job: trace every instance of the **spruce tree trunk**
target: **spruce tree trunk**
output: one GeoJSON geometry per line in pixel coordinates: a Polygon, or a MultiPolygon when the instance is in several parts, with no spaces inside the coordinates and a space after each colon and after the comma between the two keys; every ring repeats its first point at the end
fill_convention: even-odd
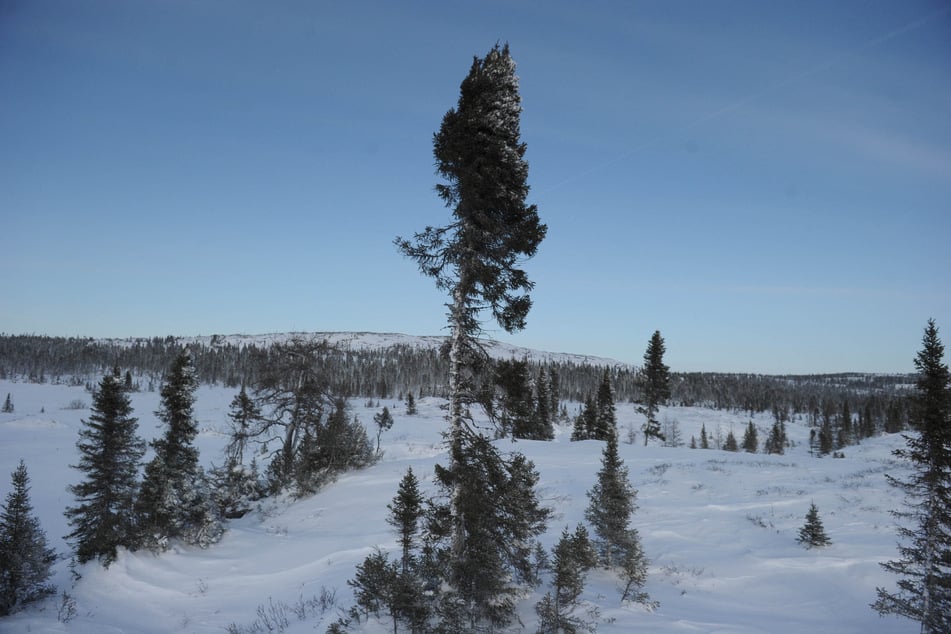
{"type": "Polygon", "coordinates": [[[463,327],[465,304],[464,293],[459,283],[453,291],[453,303],[450,310],[451,330],[451,337],[449,355],[450,366],[449,371],[449,438],[450,442],[449,453],[450,460],[449,471],[453,476],[451,498],[452,531],[451,540],[452,561],[461,561],[465,548],[465,519],[460,507],[460,500],[462,493],[462,486],[458,477],[459,467],[458,462],[462,455],[464,406],[462,397],[465,348],[465,339],[467,335],[463,327]]]}

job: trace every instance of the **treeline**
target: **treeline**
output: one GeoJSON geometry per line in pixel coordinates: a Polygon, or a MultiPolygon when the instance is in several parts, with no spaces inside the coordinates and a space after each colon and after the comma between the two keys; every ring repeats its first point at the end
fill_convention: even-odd
{"type": "MultiPolygon", "coordinates": [[[[855,416],[866,416],[878,430],[901,430],[908,422],[906,396],[914,380],[910,375],[837,374],[776,376],[732,373],[670,373],[670,404],[702,407],[751,413],[772,412],[777,418],[809,417],[814,424],[842,410],[846,402],[855,416]]],[[[129,370],[136,389],[153,391],[159,388],[165,371],[183,348],[182,340],[173,336],[147,339],[106,340],[25,335],[0,335],[0,379],[94,386],[99,377],[118,366],[129,370]]],[[[335,392],[354,398],[395,398],[411,393],[417,396],[447,396],[448,360],[440,349],[398,344],[384,348],[333,350],[322,356],[325,375],[333,377],[335,392]]],[[[207,343],[193,342],[187,344],[200,382],[235,387],[257,384],[264,368],[274,364],[273,346],[253,344],[235,345],[220,337],[210,337],[207,343]]],[[[641,372],[633,366],[619,365],[608,367],[568,361],[527,362],[531,373],[552,372],[558,377],[556,398],[581,403],[596,394],[606,370],[617,401],[643,403],[644,395],[641,372]]]]}

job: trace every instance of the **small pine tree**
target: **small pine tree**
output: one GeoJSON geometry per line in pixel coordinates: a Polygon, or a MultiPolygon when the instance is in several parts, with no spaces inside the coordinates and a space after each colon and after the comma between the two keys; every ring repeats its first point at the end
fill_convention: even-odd
{"type": "Polygon", "coordinates": [[[709,449],[709,442],[706,430],[705,429],[705,424],[702,424],[700,435],[700,445],[699,445],[701,449],[709,449]]]}
{"type": "Polygon", "coordinates": [[[593,439],[597,425],[596,419],[597,415],[593,399],[589,395],[586,399],[579,414],[575,419],[571,439],[573,441],[593,439]]]}
{"type": "Polygon", "coordinates": [[[785,427],[783,422],[778,420],[774,422],[765,444],[765,451],[769,454],[784,454],[786,442],[787,442],[785,427]]]}
{"type": "Polygon", "coordinates": [[[727,435],[724,445],[724,448],[726,451],[737,452],[739,448],[737,441],[734,435],[732,430],[730,430],[727,435]]]}
{"type": "Polygon", "coordinates": [[[756,453],[758,450],[758,433],[756,428],[752,421],[750,421],[745,431],[742,443],[742,447],[745,452],[752,453],[756,453]]]}
{"type": "Polygon", "coordinates": [[[810,508],[805,517],[805,523],[799,530],[798,542],[808,548],[814,548],[823,547],[832,543],[826,534],[821,520],[819,517],[818,510],[815,504],[811,503],[810,508]]]}
{"type": "Polygon", "coordinates": [[[619,456],[616,436],[612,435],[608,440],[602,452],[601,468],[598,473],[596,483],[588,493],[589,503],[585,513],[586,518],[593,526],[597,545],[602,563],[611,567],[619,563],[627,541],[629,520],[635,509],[636,490],[631,486],[628,477],[628,470],[619,456]]]}
{"type": "Polygon", "coordinates": [[[2,409],[2,413],[14,413],[15,409],[13,403],[11,399],[11,395],[12,394],[8,393],[4,402],[2,409]]]}
{"type": "Polygon", "coordinates": [[[402,552],[401,559],[401,569],[404,573],[410,570],[413,564],[413,552],[416,546],[419,529],[419,523],[423,516],[423,498],[419,488],[419,482],[410,466],[400,482],[397,494],[387,507],[390,513],[386,520],[397,532],[402,552]]]}
{"type": "Polygon", "coordinates": [[[382,433],[391,429],[394,423],[394,420],[387,406],[384,406],[383,410],[372,417],[377,427],[376,446],[376,453],[379,454],[381,438],[382,433]]]}
{"type": "Polygon", "coordinates": [[[29,478],[25,463],[21,460],[12,475],[12,488],[0,513],[0,616],[11,614],[26,604],[54,594],[56,588],[46,583],[52,574],[51,568],[57,557],[54,550],[48,547],[45,533],[40,526],[39,520],[34,516],[29,494],[29,478]]]}
{"type": "Polygon", "coordinates": [[[416,401],[412,392],[413,391],[409,391],[406,396],[406,414],[412,416],[418,413],[416,401]]]}
{"type": "Polygon", "coordinates": [[[539,634],[558,634],[564,632],[593,631],[593,625],[573,616],[573,612],[577,606],[577,601],[584,587],[587,572],[599,563],[597,554],[589,539],[587,531],[580,523],[573,534],[569,534],[567,527],[563,530],[560,540],[553,549],[552,564],[552,590],[536,606],[536,612],[539,617],[539,634]]]}
{"type": "Polygon", "coordinates": [[[67,508],[65,513],[73,530],[67,537],[73,543],[79,564],[98,558],[106,567],[115,559],[119,546],[134,547],[136,543],[136,521],[134,507],[139,463],[145,450],[145,443],[137,435],[138,420],[132,416],[132,407],[128,394],[121,382],[118,367],[113,373],[104,376],[94,394],[90,418],[84,421],[77,447],[80,454],[79,463],[73,467],[85,474],[85,480],[68,488],[77,499],[77,506],[67,508]]]}

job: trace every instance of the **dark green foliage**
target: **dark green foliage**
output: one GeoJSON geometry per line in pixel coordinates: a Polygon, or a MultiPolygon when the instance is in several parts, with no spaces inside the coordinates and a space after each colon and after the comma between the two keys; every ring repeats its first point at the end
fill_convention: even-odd
{"type": "Polygon", "coordinates": [[[805,517],[805,524],[800,528],[797,540],[802,545],[807,548],[812,548],[823,547],[831,544],[831,541],[825,532],[821,519],[819,517],[818,510],[815,504],[811,503],[810,508],[805,517]]]}
{"type": "Polygon", "coordinates": [[[767,438],[764,449],[767,454],[784,454],[787,440],[784,422],[777,420],[774,423],[767,438]]]}
{"type": "Polygon", "coordinates": [[[609,372],[605,370],[597,393],[595,405],[596,409],[594,425],[590,438],[597,440],[607,440],[612,435],[617,436],[616,411],[613,392],[610,379],[609,372]]]}
{"type": "Polygon", "coordinates": [[[198,464],[199,453],[193,443],[198,433],[197,421],[194,416],[194,404],[198,381],[188,349],[183,349],[170,368],[160,392],[160,408],[155,414],[165,425],[165,434],[151,443],[156,456],[147,464],[137,504],[140,537],[144,546],[155,549],[165,547],[169,539],[181,539],[188,543],[204,547],[218,540],[223,530],[217,516],[217,510],[204,471],[198,464]]]}
{"type": "Polygon", "coordinates": [[[543,371],[539,371],[535,383],[535,409],[534,416],[537,428],[540,432],[539,439],[550,440],[554,438],[554,426],[553,428],[554,417],[557,411],[552,409],[552,398],[550,392],[550,376],[543,371]]]}
{"type": "Polygon", "coordinates": [[[649,604],[649,597],[642,589],[646,579],[648,562],[643,552],[637,530],[630,526],[631,517],[636,508],[636,491],[629,482],[628,471],[618,454],[617,440],[615,435],[609,439],[603,451],[601,466],[596,483],[588,493],[590,502],[585,514],[587,520],[591,523],[596,537],[595,542],[602,563],[607,567],[619,571],[625,584],[622,590],[622,600],[631,600],[649,604]]]}
{"type": "Polygon", "coordinates": [[[295,463],[294,478],[299,494],[304,495],[314,493],[329,480],[341,473],[373,464],[377,457],[365,429],[356,418],[350,419],[347,403],[344,399],[338,398],[325,422],[319,420],[316,426],[307,428],[303,438],[300,442],[295,463]]]}
{"type": "Polygon", "coordinates": [[[22,459],[12,475],[12,488],[0,513],[0,616],[11,614],[27,604],[55,593],[55,588],[47,583],[52,573],[51,569],[57,558],[54,550],[48,547],[45,533],[34,515],[29,495],[29,478],[25,464],[22,459]]]}
{"type": "Polygon", "coordinates": [[[542,440],[553,438],[553,430],[549,421],[546,426],[536,417],[536,402],[533,394],[527,362],[523,360],[501,360],[495,363],[494,381],[497,394],[493,410],[501,435],[510,435],[515,438],[542,440]]]}
{"type": "Polygon", "coordinates": [[[553,549],[552,560],[552,589],[536,606],[536,612],[539,617],[539,634],[555,634],[594,630],[595,626],[573,615],[578,598],[583,590],[588,571],[598,564],[598,556],[590,541],[587,531],[584,526],[579,524],[573,534],[569,534],[567,527],[563,530],[560,540],[553,549]]]}
{"type": "Polygon", "coordinates": [[[905,510],[892,512],[903,522],[898,526],[900,559],[881,564],[885,569],[899,577],[898,590],[894,593],[878,587],[878,599],[872,607],[882,614],[897,614],[920,622],[922,633],[934,634],[951,632],[951,373],[943,361],[944,349],[934,320],[929,320],[923,338],[923,345],[914,362],[919,373],[912,411],[913,428],[919,433],[905,436],[906,448],[894,450],[895,456],[910,463],[913,473],[903,480],[887,475],[889,482],[905,494],[905,510]]]}
{"type": "Polygon", "coordinates": [[[643,396],[643,403],[639,410],[647,419],[643,426],[645,447],[651,438],[664,439],[657,417],[657,413],[660,405],[665,403],[670,397],[670,376],[669,367],[663,363],[663,356],[665,352],[665,343],[659,331],[655,331],[650,340],[644,355],[644,366],[641,372],[641,384],[643,396]]]}
{"type": "Polygon", "coordinates": [[[700,435],[700,442],[699,447],[702,449],[709,449],[709,442],[707,434],[705,428],[705,424],[702,424],[700,435]]]}
{"type": "Polygon", "coordinates": [[[376,447],[376,451],[379,455],[380,449],[380,442],[382,433],[391,429],[394,423],[394,420],[387,406],[384,406],[383,410],[372,417],[377,427],[376,447]]]}
{"type": "Polygon", "coordinates": [[[594,439],[597,427],[597,411],[590,395],[585,401],[582,410],[576,418],[574,424],[571,440],[576,441],[594,439]]]}
{"type": "Polygon", "coordinates": [[[852,417],[848,401],[846,398],[843,402],[842,413],[839,420],[839,425],[837,443],[839,449],[852,444],[855,440],[852,417]]]}
{"type": "Polygon", "coordinates": [[[834,444],[833,433],[830,420],[826,419],[822,424],[817,435],[818,439],[818,452],[820,456],[827,455],[833,451],[835,445],[834,444]]]}
{"type": "Polygon", "coordinates": [[[14,413],[15,409],[13,403],[11,399],[11,395],[9,392],[6,396],[4,403],[0,412],[5,413],[14,413]]]}
{"type": "Polygon", "coordinates": [[[139,463],[145,451],[145,444],[137,435],[138,420],[132,416],[132,408],[127,392],[121,382],[117,367],[115,373],[104,376],[93,396],[90,418],[84,421],[77,447],[81,456],[75,468],[83,473],[85,480],[68,488],[77,500],[77,506],[67,508],[65,512],[73,531],[66,538],[72,542],[79,564],[98,558],[106,567],[114,560],[119,546],[134,547],[136,543],[136,529],[134,507],[139,463]]]}
{"type": "Polygon", "coordinates": [[[228,416],[231,421],[231,433],[228,445],[225,450],[226,457],[233,463],[239,465],[244,463],[244,453],[257,424],[262,418],[261,410],[255,402],[247,393],[246,388],[242,386],[240,392],[235,396],[230,405],[228,416]]]}
{"type": "MultiPolygon", "coordinates": [[[[521,585],[535,585],[535,568],[532,560],[537,536],[544,531],[549,511],[539,505],[534,489],[539,476],[533,464],[519,453],[505,459],[486,438],[473,437],[456,458],[456,469],[452,471],[436,465],[437,484],[447,496],[457,491],[459,496],[454,506],[440,505],[431,512],[429,538],[435,542],[438,560],[445,562],[443,578],[453,589],[469,629],[480,623],[503,625],[512,620],[521,585]],[[451,525],[456,512],[462,517],[466,527],[466,537],[461,552],[454,552],[451,525]]],[[[441,611],[439,616],[444,620],[453,616],[441,611]]]]}
{"type": "Polygon", "coordinates": [[[405,573],[413,568],[414,560],[413,553],[417,546],[418,535],[423,514],[423,498],[420,492],[418,481],[410,466],[400,482],[397,494],[387,508],[390,512],[387,521],[397,533],[401,549],[401,570],[405,573]]]}
{"type": "Polygon", "coordinates": [[[406,414],[412,416],[418,413],[415,397],[411,391],[406,394],[406,414]]]}
{"type": "Polygon", "coordinates": [[[448,597],[454,593],[462,611],[443,609],[443,620],[467,620],[470,627],[477,623],[504,624],[513,618],[515,591],[507,576],[518,582],[525,577],[521,548],[530,546],[544,520],[533,494],[537,474],[524,468],[524,459],[503,460],[485,438],[471,430],[469,408],[480,401],[477,377],[487,358],[478,341],[482,315],[486,310],[507,333],[523,329],[532,302],[528,293],[534,287],[520,263],[535,254],[548,229],[540,221],[534,205],[526,205],[528,165],[523,157],[527,146],[520,140],[521,105],[514,62],[507,46],[494,46],[484,58],[476,58],[461,85],[457,107],[447,112],[434,139],[435,168],[444,181],[435,188],[453,215],[448,226],[428,227],[410,240],[396,238],[397,248],[417,263],[421,272],[450,294],[449,313],[449,467],[436,469],[439,482],[448,491],[446,568],[451,589],[439,603],[448,608],[448,597]]]}
{"type": "Polygon", "coordinates": [[[396,244],[403,253],[417,262],[425,275],[435,278],[439,288],[449,290],[462,314],[454,315],[468,323],[484,308],[489,309],[494,319],[509,333],[522,329],[531,303],[527,293],[533,286],[519,265],[520,259],[534,255],[547,230],[540,222],[535,205],[526,205],[528,165],[523,157],[527,147],[520,139],[521,103],[514,63],[506,46],[497,45],[483,58],[475,58],[468,74],[461,84],[458,105],[445,114],[440,129],[434,136],[434,153],[437,171],[445,182],[436,185],[436,192],[452,212],[452,223],[442,228],[428,227],[411,241],[397,238],[396,244]]]}
{"type": "Polygon", "coordinates": [[[630,516],[634,513],[636,491],[630,484],[628,477],[628,470],[619,456],[616,436],[610,436],[602,452],[601,468],[598,473],[596,483],[588,494],[590,502],[585,514],[586,518],[593,527],[597,545],[602,562],[609,567],[619,564],[628,541],[630,516]]]}
{"type": "Polygon", "coordinates": [[[384,612],[394,619],[394,633],[397,627],[396,617],[394,613],[394,606],[396,599],[396,590],[399,573],[397,564],[390,561],[383,551],[376,549],[363,562],[357,566],[354,579],[348,581],[348,585],[354,588],[354,593],[357,605],[364,613],[364,618],[373,615],[378,617],[384,612]]]}
{"type": "Polygon", "coordinates": [[[742,443],[742,447],[745,452],[752,453],[756,453],[758,450],[758,433],[756,428],[752,421],[750,421],[745,431],[742,443]]]}
{"type": "Polygon", "coordinates": [[[732,430],[730,430],[727,435],[723,448],[727,451],[735,452],[739,449],[737,441],[734,435],[732,430]]]}

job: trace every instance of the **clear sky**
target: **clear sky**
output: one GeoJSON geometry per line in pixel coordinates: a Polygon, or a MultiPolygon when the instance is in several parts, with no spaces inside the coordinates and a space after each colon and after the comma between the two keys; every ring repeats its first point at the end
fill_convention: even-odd
{"type": "Polygon", "coordinates": [[[934,316],[951,345],[951,4],[934,0],[763,2],[758,0],[409,2],[4,0],[0,13],[0,333],[115,337],[345,330],[440,334],[445,326],[445,297],[392,246],[393,238],[447,222],[449,212],[436,196],[431,141],[474,57],[508,40],[521,79],[523,140],[528,144],[530,197],[550,231],[527,270],[537,284],[527,329],[513,337],[486,323],[487,335],[532,348],[599,355],[639,364],[653,330],[663,333],[671,369],[755,372],[911,371],[926,320],[934,316]]]}

